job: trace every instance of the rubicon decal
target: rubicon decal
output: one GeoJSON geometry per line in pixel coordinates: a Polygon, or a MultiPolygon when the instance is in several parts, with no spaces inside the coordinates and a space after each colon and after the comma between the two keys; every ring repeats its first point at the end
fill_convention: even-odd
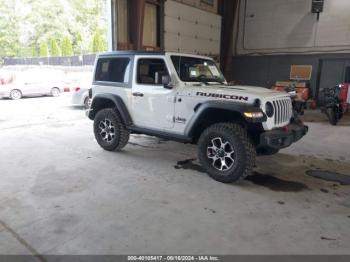
{"type": "Polygon", "coordinates": [[[242,96],[233,95],[223,94],[211,93],[201,92],[197,92],[196,95],[199,96],[210,97],[217,98],[221,98],[225,99],[232,100],[248,101],[248,97],[242,96]]]}

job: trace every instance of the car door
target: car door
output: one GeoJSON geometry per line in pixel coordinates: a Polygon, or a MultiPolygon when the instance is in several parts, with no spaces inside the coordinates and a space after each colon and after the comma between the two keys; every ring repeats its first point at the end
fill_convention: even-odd
{"type": "Polygon", "coordinates": [[[135,125],[139,127],[143,127],[153,129],[171,129],[174,125],[175,90],[167,88],[162,84],[160,79],[165,75],[169,76],[169,71],[165,60],[161,57],[157,56],[153,57],[149,56],[144,57],[140,56],[141,57],[135,57],[133,83],[132,87],[131,110],[131,115],[135,125]]]}
{"type": "Polygon", "coordinates": [[[34,91],[32,85],[32,79],[31,75],[27,72],[20,72],[16,74],[15,80],[14,80],[12,89],[17,89],[21,91],[22,95],[32,95],[34,91]]]}
{"type": "Polygon", "coordinates": [[[43,84],[39,79],[31,79],[25,83],[25,87],[27,90],[27,92],[33,95],[39,95],[44,94],[46,93],[44,89],[45,86],[43,84]]]}
{"type": "Polygon", "coordinates": [[[39,73],[35,70],[29,70],[25,72],[24,73],[21,80],[23,84],[23,90],[24,88],[26,94],[31,95],[37,95],[45,93],[44,91],[43,93],[44,84],[42,79],[42,75],[38,74],[39,73]]]}

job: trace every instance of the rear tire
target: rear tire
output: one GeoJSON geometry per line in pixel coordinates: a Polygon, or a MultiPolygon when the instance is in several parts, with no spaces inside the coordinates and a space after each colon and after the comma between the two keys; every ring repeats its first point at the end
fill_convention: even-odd
{"type": "Polygon", "coordinates": [[[244,178],[249,175],[252,171],[255,163],[256,151],[245,129],[236,124],[230,123],[218,123],[207,128],[201,135],[198,144],[198,157],[205,171],[214,179],[220,182],[227,183],[231,183],[244,178]]]}
{"type": "Polygon", "coordinates": [[[51,89],[51,95],[54,97],[58,97],[60,94],[60,90],[57,88],[55,87],[51,89]]]}
{"type": "Polygon", "coordinates": [[[15,89],[11,91],[10,94],[10,98],[13,100],[17,100],[22,98],[22,92],[20,90],[16,89],[15,89]]]}
{"type": "Polygon", "coordinates": [[[115,110],[111,108],[106,108],[98,111],[94,119],[94,134],[97,141],[100,146],[104,149],[108,151],[118,151],[125,147],[128,142],[130,134],[130,131],[126,129],[125,125],[122,122],[119,113],[115,110]]]}

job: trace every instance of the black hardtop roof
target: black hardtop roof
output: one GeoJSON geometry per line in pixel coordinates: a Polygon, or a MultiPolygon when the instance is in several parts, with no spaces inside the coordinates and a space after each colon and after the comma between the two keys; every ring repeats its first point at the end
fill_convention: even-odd
{"type": "Polygon", "coordinates": [[[101,53],[98,55],[101,57],[106,56],[106,57],[110,56],[127,55],[161,55],[165,55],[165,52],[163,51],[137,51],[132,50],[128,51],[116,51],[101,53]]]}

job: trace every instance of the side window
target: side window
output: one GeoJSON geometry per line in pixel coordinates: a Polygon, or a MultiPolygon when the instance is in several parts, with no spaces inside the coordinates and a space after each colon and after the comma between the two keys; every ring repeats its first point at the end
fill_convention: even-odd
{"type": "Polygon", "coordinates": [[[166,65],[163,59],[152,59],[146,58],[148,59],[140,59],[138,60],[137,71],[137,82],[140,84],[161,85],[161,82],[162,76],[169,75],[166,65]]]}
{"type": "Polygon", "coordinates": [[[130,58],[102,58],[98,60],[95,76],[95,81],[115,82],[120,83],[127,83],[129,79],[130,62],[130,58]]]}

